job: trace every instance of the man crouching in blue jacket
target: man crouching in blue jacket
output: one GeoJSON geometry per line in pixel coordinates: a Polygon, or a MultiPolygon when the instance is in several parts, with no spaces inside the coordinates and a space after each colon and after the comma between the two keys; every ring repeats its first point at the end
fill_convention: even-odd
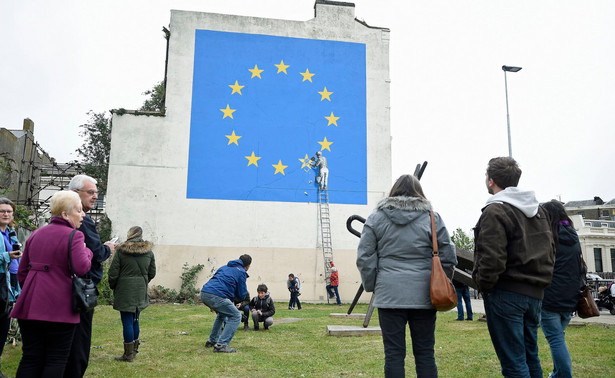
{"type": "Polygon", "coordinates": [[[201,299],[204,304],[217,313],[209,338],[204,347],[213,347],[214,352],[219,353],[233,353],[237,350],[228,346],[236,332],[241,320],[241,313],[236,307],[233,302],[234,298],[240,300],[246,297],[247,291],[246,279],[248,278],[247,270],[249,269],[252,259],[249,255],[245,254],[238,259],[229,261],[227,265],[219,268],[214,275],[203,287],[201,291],[201,299]]]}

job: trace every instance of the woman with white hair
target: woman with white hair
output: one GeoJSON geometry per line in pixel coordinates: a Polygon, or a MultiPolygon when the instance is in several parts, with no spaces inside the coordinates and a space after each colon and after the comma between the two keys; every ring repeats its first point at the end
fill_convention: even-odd
{"type": "Polygon", "coordinates": [[[18,280],[23,289],[10,316],[19,320],[23,344],[23,355],[17,371],[16,377],[62,377],[68,358],[76,326],[80,320],[80,314],[72,311],[72,282],[68,258],[68,251],[71,247],[72,263],[75,274],[82,275],[88,272],[91,266],[92,252],[85,247],[84,236],[77,228],[81,225],[84,215],[80,198],[76,192],[62,191],[54,194],[51,199],[51,220],[49,224],[33,232],[26,242],[18,272],[18,280]],[[74,232],[70,246],[68,241],[74,232]]]}

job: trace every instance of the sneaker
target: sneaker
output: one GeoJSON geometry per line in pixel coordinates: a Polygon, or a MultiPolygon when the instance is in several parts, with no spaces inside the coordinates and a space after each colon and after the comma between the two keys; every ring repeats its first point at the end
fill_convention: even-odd
{"type": "Polygon", "coordinates": [[[235,353],[237,349],[231,348],[227,345],[219,344],[215,344],[213,352],[216,353],[235,353]]]}
{"type": "Polygon", "coordinates": [[[487,321],[486,316],[487,315],[482,315],[484,316],[481,316],[478,320],[482,322],[486,322],[487,321]]]}
{"type": "Polygon", "coordinates": [[[251,331],[250,327],[246,324],[244,326],[244,331],[251,331]]]}
{"type": "Polygon", "coordinates": [[[269,327],[268,326],[264,326],[264,330],[269,330],[269,327]]]}
{"type": "Polygon", "coordinates": [[[467,318],[466,321],[473,321],[473,318],[467,318]]]}
{"type": "Polygon", "coordinates": [[[214,347],[214,346],[216,343],[209,340],[205,343],[205,347],[207,348],[214,347]]]}

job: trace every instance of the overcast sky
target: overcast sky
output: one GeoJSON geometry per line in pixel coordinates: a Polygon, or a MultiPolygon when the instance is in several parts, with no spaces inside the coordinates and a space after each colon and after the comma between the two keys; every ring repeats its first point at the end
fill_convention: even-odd
{"type": "MultiPolygon", "coordinates": [[[[615,5],[615,1],[517,0],[366,1],[355,1],[355,16],[370,25],[390,28],[391,122],[394,179],[404,173],[412,173],[416,164],[426,160],[429,164],[423,178],[424,191],[451,231],[459,227],[468,233],[474,225],[488,196],[484,183],[485,167],[491,157],[508,155],[503,65],[522,66],[521,72],[507,74],[513,155],[524,169],[519,187],[535,190],[540,201],[559,198],[563,201],[590,199],[597,195],[606,201],[615,198],[615,5]]],[[[77,158],[74,152],[81,143],[78,126],[88,121],[88,110],[100,112],[115,108],[138,109],[145,97],[141,94],[163,78],[166,45],[161,28],[169,25],[170,9],[176,9],[305,21],[314,17],[314,0],[176,1],[133,0],[79,1],[36,1],[0,1],[0,20],[4,30],[0,43],[0,128],[21,129],[24,117],[35,121],[35,138],[49,154],[61,162],[77,158]]]]}

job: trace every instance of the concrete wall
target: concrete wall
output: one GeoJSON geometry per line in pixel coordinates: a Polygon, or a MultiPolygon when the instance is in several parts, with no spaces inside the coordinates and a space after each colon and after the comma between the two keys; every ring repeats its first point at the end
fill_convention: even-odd
{"type": "Polygon", "coordinates": [[[367,205],[330,205],[334,260],[340,272],[340,292],[343,301],[351,301],[361,281],[355,265],[357,238],[346,231],[345,222],[350,215],[357,214],[366,217],[391,187],[391,161],[389,115],[389,97],[388,30],[369,27],[354,19],[354,5],[329,4],[315,4],[315,19],[300,22],[172,10],[171,15],[167,82],[166,117],[159,117],[129,114],[114,114],[107,201],[107,212],[113,223],[114,233],[123,240],[129,227],[141,224],[145,236],[156,244],[158,275],[153,283],[178,289],[182,265],[186,262],[191,266],[202,262],[206,267],[199,280],[201,285],[220,266],[244,253],[254,257],[247,286],[254,296],[258,283],[267,283],[274,300],[287,300],[286,277],[291,272],[299,276],[303,283],[302,301],[325,301],[323,257],[319,238],[318,203],[307,203],[186,199],[191,112],[191,93],[193,86],[195,35],[197,29],[362,43],[366,46],[367,166],[367,205]]]}

